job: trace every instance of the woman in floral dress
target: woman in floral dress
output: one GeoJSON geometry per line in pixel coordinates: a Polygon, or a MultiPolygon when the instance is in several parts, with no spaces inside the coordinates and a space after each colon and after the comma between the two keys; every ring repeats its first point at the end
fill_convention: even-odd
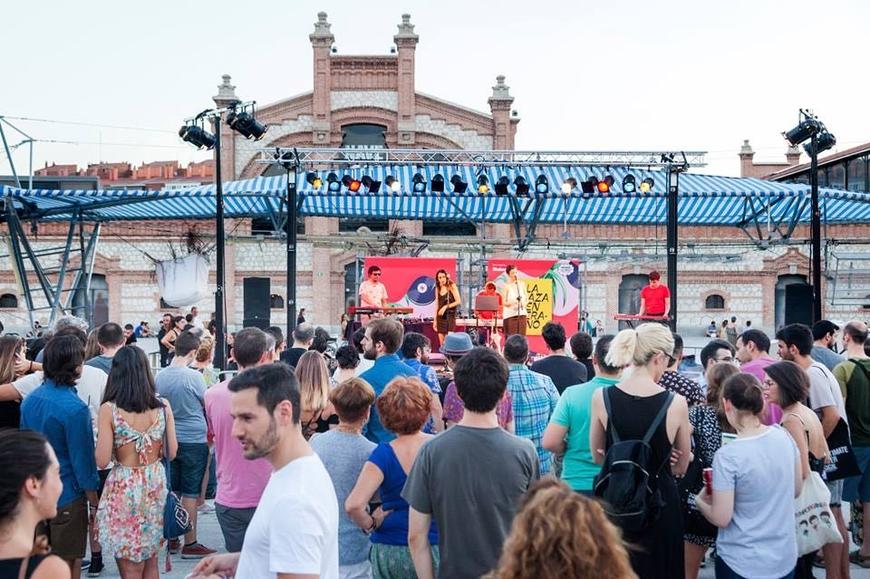
{"type": "Polygon", "coordinates": [[[169,406],[159,399],[145,353],[135,346],[127,346],[115,353],[103,403],[100,409],[96,459],[99,468],[105,468],[113,461],[112,469],[106,481],[97,512],[98,538],[104,549],[113,554],[116,559],[122,578],[159,579],[158,555],[163,543],[163,513],[167,495],[166,473],[161,460],[165,452],[170,461],[174,458],[177,448],[173,415],[169,406]],[[168,448],[163,448],[164,435],[168,448]]]}

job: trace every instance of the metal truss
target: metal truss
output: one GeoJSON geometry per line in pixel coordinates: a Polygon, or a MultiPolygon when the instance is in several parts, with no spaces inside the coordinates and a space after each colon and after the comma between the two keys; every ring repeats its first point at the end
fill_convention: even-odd
{"type": "Polygon", "coordinates": [[[743,199],[743,217],[737,225],[760,249],[766,249],[773,245],[787,243],[791,240],[792,235],[809,203],[809,199],[804,197],[787,197],[772,199],[768,197],[751,196],[743,199]],[[774,216],[773,211],[776,207],[779,217],[774,216]]]}
{"type": "Polygon", "coordinates": [[[515,166],[622,166],[660,168],[675,164],[684,163],[697,167],[706,165],[706,152],[694,151],[675,153],[671,151],[551,151],[469,150],[395,149],[300,148],[264,148],[259,151],[257,163],[282,165],[289,158],[296,158],[301,166],[311,168],[324,165],[395,165],[438,164],[492,166],[508,165],[515,166]]]}

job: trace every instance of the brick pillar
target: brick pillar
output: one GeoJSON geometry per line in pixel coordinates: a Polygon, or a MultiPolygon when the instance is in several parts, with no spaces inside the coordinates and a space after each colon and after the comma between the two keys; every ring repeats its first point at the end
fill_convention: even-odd
{"type": "Polygon", "coordinates": [[[788,148],[786,154],[786,158],[788,166],[794,166],[800,164],[800,149],[797,145],[793,145],[788,148]]]}
{"type": "MultiPolygon", "coordinates": [[[[221,123],[221,163],[222,181],[226,182],[239,178],[235,171],[235,141],[236,133],[229,128],[225,123],[221,123]]],[[[219,93],[213,97],[216,107],[223,108],[232,105],[240,100],[235,93],[235,85],[231,85],[231,76],[225,73],[222,77],[222,84],[218,85],[219,93]]],[[[211,131],[213,127],[207,126],[206,130],[211,131]]]]}
{"type": "Polygon", "coordinates": [[[515,123],[512,123],[510,116],[511,105],[514,99],[509,92],[509,88],[505,83],[505,76],[501,75],[496,77],[497,83],[493,88],[493,95],[488,99],[493,119],[493,148],[496,150],[504,150],[513,149],[513,138],[515,131],[515,123]]]}
{"type": "Polygon", "coordinates": [[[335,39],[330,30],[331,26],[327,20],[327,13],[319,12],[315,30],[309,37],[313,50],[313,132],[312,139],[314,144],[320,146],[331,146],[331,49],[335,39]]]}
{"type": "Polygon", "coordinates": [[[750,144],[748,139],[744,140],[744,141],[739,154],[741,170],[741,177],[750,177],[754,176],[753,162],[754,152],[750,144]]]}
{"type": "Polygon", "coordinates": [[[399,147],[412,147],[415,142],[416,121],[415,116],[415,52],[419,37],[414,32],[414,25],[410,23],[410,14],[402,14],[402,23],[398,25],[398,33],[394,37],[394,41],[397,47],[398,69],[398,132],[397,139],[399,147]]]}
{"type": "MultiPolygon", "coordinates": [[[[312,274],[311,287],[312,294],[310,310],[311,308],[312,318],[308,320],[318,325],[328,325],[337,323],[334,313],[336,303],[343,304],[343,290],[336,294],[332,278],[331,248],[313,245],[312,252],[311,270],[312,274]]],[[[306,233],[312,236],[325,236],[338,234],[338,218],[308,217],[306,223],[306,233]]]]}
{"type": "Polygon", "coordinates": [[[423,234],[423,220],[390,220],[388,225],[390,232],[395,228],[399,228],[406,237],[421,237],[423,234]]]}

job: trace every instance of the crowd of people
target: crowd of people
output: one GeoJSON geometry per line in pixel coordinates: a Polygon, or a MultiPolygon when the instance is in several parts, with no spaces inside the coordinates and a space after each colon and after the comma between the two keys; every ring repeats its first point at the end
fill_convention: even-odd
{"type": "Polygon", "coordinates": [[[286,339],[280,329],[245,328],[233,334],[230,355],[235,370],[222,376],[211,366],[215,340],[194,311],[186,317],[166,315],[158,332],[108,323],[90,331],[82,319],[61,316],[47,334],[37,356],[18,335],[0,338],[0,577],[79,577],[89,556],[88,576],[100,576],[104,556],[114,558],[122,578],[159,578],[160,556],[199,560],[192,577],[469,578],[513,579],[599,576],[613,579],[696,577],[712,550],[717,578],[813,577],[813,567],[824,566],[827,578],[848,578],[850,563],[870,568],[870,544],[851,552],[843,502],[852,504],[852,521],[868,522],[870,494],[870,363],[867,326],[859,321],[784,326],[773,338],[750,326],[732,339],[711,339],[699,353],[704,374],[699,382],[681,373],[684,340],[661,324],[649,323],[611,335],[567,334],[563,325],[550,322],[541,331],[547,355],[533,363],[528,338],[518,333],[505,337],[502,351],[474,345],[468,333],[447,332],[439,349],[447,364],[440,373],[431,365],[432,343],[390,317],[373,317],[330,357],[324,355],[329,334],[302,321],[286,339]],[[196,523],[211,497],[224,545],[200,544],[196,523]],[[160,364],[155,369],[133,339],[154,336],[160,341],[160,364]]]}

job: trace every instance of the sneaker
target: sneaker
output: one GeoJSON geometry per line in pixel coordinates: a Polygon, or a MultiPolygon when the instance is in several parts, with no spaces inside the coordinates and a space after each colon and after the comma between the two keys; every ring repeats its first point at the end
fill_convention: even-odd
{"type": "Polygon", "coordinates": [[[92,560],[88,569],[87,576],[90,577],[99,577],[104,569],[104,565],[101,558],[94,557],[92,560]]]}
{"type": "Polygon", "coordinates": [[[184,546],[181,550],[181,559],[200,559],[206,556],[216,553],[216,551],[206,547],[198,542],[184,546]]]}
{"type": "Polygon", "coordinates": [[[180,551],[181,547],[181,540],[177,538],[169,540],[169,550],[170,554],[176,554],[180,551]]]}
{"type": "Polygon", "coordinates": [[[82,570],[86,570],[90,567],[91,561],[88,559],[83,559],[81,563],[81,568],[82,570]]]}
{"type": "Polygon", "coordinates": [[[215,512],[214,501],[206,500],[205,502],[197,507],[198,513],[203,514],[212,514],[215,512]]]}

